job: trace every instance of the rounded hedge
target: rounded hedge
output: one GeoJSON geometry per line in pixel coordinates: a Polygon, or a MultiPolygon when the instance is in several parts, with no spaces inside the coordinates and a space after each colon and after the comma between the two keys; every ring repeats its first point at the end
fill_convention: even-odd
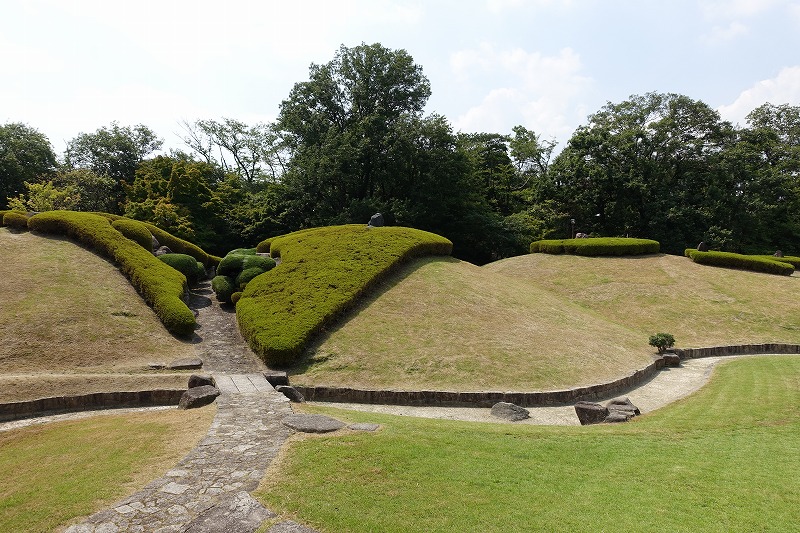
{"type": "Polygon", "coordinates": [[[725,252],[714,251],[702,252],[695,249],[686,249],[684,254],[696,263],[705,265],[739,269],[778,275],[784,275],[791,276],[794,272],[794,267],[791,263],[779,261],[778,258],[766,258],[762,256],[754,256],[725,252]]]}
{"type": "Polygon", "coordinates": [[[4,226],[6,226],[17,229],[28,229],[28,217],[25,213],[17,211],[7,211],[2,217],[2,221],[4,226]]]}
{"type": "Polygon", "coordinates": [[[131,219],[122,218],[112,221],[112,226],[126,237],[136,242],[149,252],[153,252],[153,237],[149,230],[142,222],[131,219]]]}
{"type": "Polygon", "coordinates": [[[266,270],[256,267],[248,268],[242,271],[235,279],[235,284],[239,289],[243,289],[249,282],[257,276],[265,272],[266,270]]]}
{"type": "Polygon", "coordinates": [[[222,275],[217,275],[212,280],[212,289],[216,294],[218,301],[225,303],[230,303],[232,294],[237,290],[234,279],[228,276],[222,275]]]}
{"type": "MultiPolygon", "coordinates": [[[[221,275],[226,275],[234,277],[244,269],[244,265],[245,259],[257,258],[255,248],[251,249],[237,249],[230,252],[220,261],[217,267],[217,273],[221,275]]],[[[250,266],[256,266],[255,264],[250,266]]]]}
{"type": "Polygon", "coordinates": [[[646,239],[626,238],[582,238],[578,239],[548,240],[534,241],[530,246],[530,253],[567,254],[585,256],[619,256],[653,254],[659,253],[660,245],[658,241],[646,239]]]}
{"type": "Polygon", "coordinates": [[[170,253],[158,256],[158,259],[180,272],[185,276],[189,284],[195,284],[205,276],[205,270],[202,264],[193,257],[186,254],[170,253]]]}
{"type": "Polygon", "coordinates": [[[231,296],[231,302],[232,304],[236,305],[240,299],[243,293],[240,291],[236,292],[234,292],[231,296]]]}

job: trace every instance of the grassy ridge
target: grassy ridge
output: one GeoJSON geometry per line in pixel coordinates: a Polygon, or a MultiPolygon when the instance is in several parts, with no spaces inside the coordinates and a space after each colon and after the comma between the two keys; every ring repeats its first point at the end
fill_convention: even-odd
{"type": "Polygon", "coordinates": [[[153,309],[166,328],[171,332],[180,335],[188,335],[192,333],[196,324],[194,316],[182,299],[187,287],[185,276],[157,258],[133,241],[125,237],[111,225],[111,221],[103,216],[93,214],[67,211],[51,211],[35,215],[28,220],[28,228],[41,232],[68,236],[96,250],[119,265],[120,270],[129,278],[132,284],[153,309]]]}
{"type": "Polygon", "coordinates": [[[305,408],[355,422],[378,422],[384,425],[380,432],[350,434],[293,442],[277,474],[264,479],[256,495],[271,509],[327,531],[420,531],[443,532],[478,531],[717,531],[721,532],[790,531],[800,522],[800,412],[796,408],[800,399],[800,357],[784,356],[735,360],[718,368],[710,384],[693,396],[621,426],[557,427],[469,423],[390,416],[320,408],[305,408]]]}
{"type": "Polygon", "coordinates": [[[368,228],[363,225],[346,225],[305,230],[270,240],[270,254],[281,259],[281,265],[251,280],[237,304],[237,317],[241,331],[255,352],[269,364],[283,366],[290,364],[301,355],[309,339],[334,318],[351,306],[357,298],[405,260],[424,255],[449,255],[453,244],[445,238],[424,231],[396,227],[368,228]]]}

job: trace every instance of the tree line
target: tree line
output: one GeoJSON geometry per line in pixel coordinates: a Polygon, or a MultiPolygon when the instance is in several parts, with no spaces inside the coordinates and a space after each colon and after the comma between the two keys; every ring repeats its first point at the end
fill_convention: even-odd
{"type": "Polygon", "coordinates": [[[422,113],[432,90],[427,77],[406,51],[365,44],[351,48],[341,47],[330,62],[309,67],[309,80],[297,83],[282,103],[275,123],[250,125],[231,119],[183,122],[185,149],[154,156],[164,144],[148,127],[111,125],[73,138],[59,160],[46,137],[28,125],[15,123],[0,126],[0,208],[31,210],[68,209],[111,212],[154,223],[217,254],[252,244],[270,236],[313,226],[365,222],[378,211],[390,222],[443,234],[454,242],[454,254],[477,264],[526,252],[532,240],[571,237],[577,232],[601,236],[629,236],[659,240],[664,252],[679,253],[703,240],[719,250],[764,253],[780,249],[798,252],[800,191],[800,106],[764,104],[752,112],[742,127],[722,120],[714,108],[683,95],[650,93],[605,105],[576,130],[562,151],[555,156],[556,143],[520,125],[507,134],[455,132],[444,116],[422,113]]]}

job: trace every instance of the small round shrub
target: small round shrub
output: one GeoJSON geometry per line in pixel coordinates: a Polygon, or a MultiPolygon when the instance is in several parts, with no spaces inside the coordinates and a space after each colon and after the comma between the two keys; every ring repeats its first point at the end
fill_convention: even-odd
{"type": "Polygon", "coordinates": [[[162,261],[186,276],[188,284],[196,284],[205,271],[201,264],[193,257],[185,254],[173,253],[168,254],[164,254],[158,257],[162,261]]]}
{"type": "Polygon", "coordinates": [[[236,290],[235,280],[229,276],[219,275],[212,278],[212,288],[216,294],[218,301],[225,303],[231,302],[231,296],[236,290]]]}
{"type": "Polygon", "coordinates": [[[15,211],[8,211],[2,216],[3,225],[12,228],[20,230],[28,229],[28,218],[26,214],[21,212],[15,211]]]}
{"type": "Polygon", "coordinates": [[[231,296],[231,303],[235,305],[237,304],[241,297],[243,293],[239,291],[234,293],[231,296]]]}
{"type": "Polygon", "coordinates": [[[253,268],[258,268],[264,271],[270,270],[276,266],[276,262],[271,258],[263,256],[251,255],[253,256],[245,256],[242,265],[242,271],[247,270],[253,268]]]}
{"type": "Polygon", "coordinates": [[[649,337],[649,344],[657,349],[659,354],[663,353],[669,348],[673,347],[675,343],[675,339],[674,336],[668,333],[658,333],[649,337]]]}
{"type": "Polygon", "coordinates": [[[238,288],[243,290],[246,285],[254,278],[259,275],[266,271],[260,268],[254,267],[243,270],[235,279],[235,284],[238,288]]]}
{"type": "Polygon", "coordinates": [[[220,262],[217,268],[217,273],[221,275],[227,275],[235,277],[240,272],[243,270],[243,265],[245,257],[251,257],[244,254],[238,253],[234,253],[235,251],[227,254],[220,262]]]}
{"type": "Polygon", "coordinates": [[[112,222],[112,226],[126,237],[136,242],[148,251],[153,252],[153,237],[147,227],[141,222],[136,220],[121,218],[112,222]]]}

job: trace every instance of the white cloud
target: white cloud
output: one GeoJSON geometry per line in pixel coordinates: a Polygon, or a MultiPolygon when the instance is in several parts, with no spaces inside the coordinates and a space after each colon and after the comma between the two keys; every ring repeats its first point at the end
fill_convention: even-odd
{"type": "Polygon", "coordinates": [[[744,124],[746,116],[755,108],[767,102],[777,105],[783,104],[800,105],[800,66],[784,67],[775,78],[760,81],[748,89],[743,91],[732,104],[720,106],[718,110],[723,119],[728,120],[734,123],[744,124]]]}
{"type": "Polygon", "coordinates": [[[718,26],[714,26],[711,30],[710,34],[705,36],[704,40],[710,44],[718,44],[731,41],[750,32],[749,27],[737,21],[734,21],[724,27],[718,26]]]}
{"type": "Polygon", "coordinates": [[[547,56],[537,52],[528,52],[519,48],[508,50],[496,50],[493,46],[485,44],[476,50],[464,50],[451,55],[451,68],[456,75],[468,83],[477,79],[490,80],[494,86],[485,93],[480,103],[470,108],[454,120],[455,129],[463,131],[509,132],[514,125],[521,124],[546,137],[556,137],[562,139],[569,135],[585,116],[581,114],[584,108],[580,102],[592,84],[592,80],[581,74],[582,67],[580,57],[571,48],[564,48],[557,55],[547,56]]]}

